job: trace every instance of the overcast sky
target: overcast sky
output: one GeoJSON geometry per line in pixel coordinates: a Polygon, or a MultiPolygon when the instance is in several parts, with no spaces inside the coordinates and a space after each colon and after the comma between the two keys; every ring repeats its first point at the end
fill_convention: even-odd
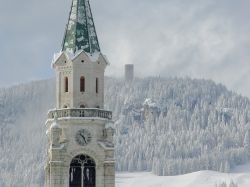
{"type": "MultiPolygon", "coordinates": [[[[106,75],[120,77],[123,73],[123,66],[127,63],[134,63],[137,76],[160,76],[165,77],[172,76],[211,79],[218,83],[223,83],[230,89],[246,96],[250,96],[250,0],[107,0],[90,0],[102,52],[107,55],[111,65],[107,68],[106,75]]],[[[0,73],[0,87],[7,86],[23,82],[53,77],[54,73],[50,66],[53,53],[60,51],[61,44],[72,0],[0,0],[0,62],[1,66],[0,73]]]]}

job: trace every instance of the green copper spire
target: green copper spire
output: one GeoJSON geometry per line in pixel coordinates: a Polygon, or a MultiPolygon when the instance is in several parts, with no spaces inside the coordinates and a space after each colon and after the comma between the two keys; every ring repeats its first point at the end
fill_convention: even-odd
{"type": "Polygon", "coordinates": [[[88,53],[92,54],[98,52],[100,52],[100,49],[95,27],[91,10],[89,2],[89,0],[72,0],[72,4],[69,18],[65,33],[64,39],[62,45],[62,51],[67,51],[75,53],[75,52],[79,50],[83,50],[88,53]]]}

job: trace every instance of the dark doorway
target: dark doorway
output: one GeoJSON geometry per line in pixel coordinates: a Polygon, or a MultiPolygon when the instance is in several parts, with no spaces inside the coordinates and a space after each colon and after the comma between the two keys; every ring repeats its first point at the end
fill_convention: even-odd
{"type": "Polygon", "coordinates": [[[79,155],[73,159],[70,166],[69,175],[69,187],[96,187],[95,180],[96,182],[96,174],[95,163],[93,159],[86,155],[79,155]]]}

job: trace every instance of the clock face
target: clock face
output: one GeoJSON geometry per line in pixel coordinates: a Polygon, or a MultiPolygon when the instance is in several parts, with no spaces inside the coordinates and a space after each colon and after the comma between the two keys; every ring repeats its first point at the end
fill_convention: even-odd
{"type": "Polygon", "coordinates": [[[84,146],[88,144],[91,140],[91,134],[88,130],[84,129],[79,130],[76,134],[76,138],[75,136],[76,141],[79,145],[84,146]]]}

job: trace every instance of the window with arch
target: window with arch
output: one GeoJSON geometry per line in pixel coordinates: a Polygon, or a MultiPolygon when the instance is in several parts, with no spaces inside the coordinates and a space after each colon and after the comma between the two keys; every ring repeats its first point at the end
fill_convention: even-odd
{"type": "Polygon", "coordinates": [[[85,92],[85,77],[83,76],[81,76],[80,81],[80,92],[85,92]]]}
{"type": "Polygon", "coordinates": [[[64,82],[64,91],[67,92],[68,92],[68,77],[65,77],[64,82]]]}
{"type": "Polygon", "coordinates": [[[79,155],[72,159],[69,170],[69,187],[96,187],[96,165],[95,160],[87,155],[79,155]]]}
{"type": "Polygon", "coordinates": [[[96,78],[96,93],[100,92],[99,91],[99,80],[100,79],[96,78]]]}

